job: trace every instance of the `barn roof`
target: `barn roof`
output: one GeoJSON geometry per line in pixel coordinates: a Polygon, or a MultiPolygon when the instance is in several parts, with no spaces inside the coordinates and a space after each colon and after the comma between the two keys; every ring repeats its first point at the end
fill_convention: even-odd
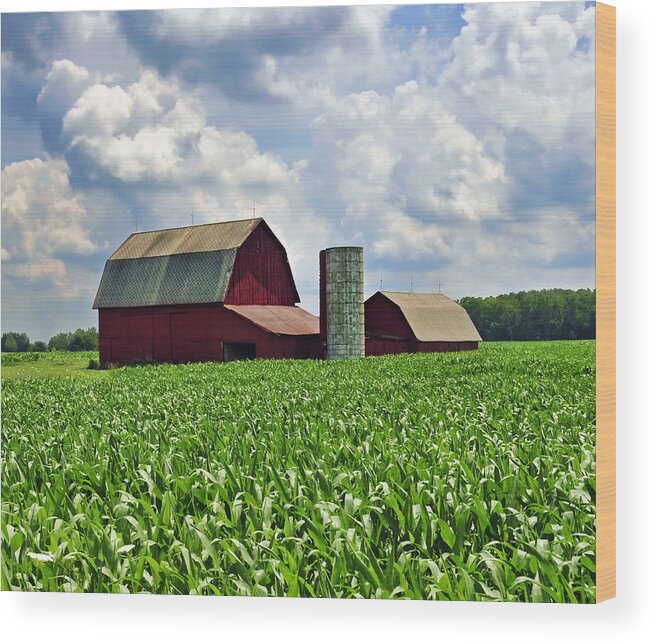
{"type": "Polygon", "coordinates": [[[93,308],[114,308],[161,305],[209,303],[222,302],[225,297],[234,265],[237,250],[263,220],[257,218],[251,219],[134,233],[110,256],[106,264],[94,303],[93,308]]]}
{"type": "Polygon", "coordinates": [[[301,308],[293,306],[253,305],[225,305],[225,307],[267,331],[280,335],[306,335],[319,333],[319,318],[301,308]]]}
{"type": "Polygon", "coordinates": [[[380,294],[388,299],[398,306],[409,325],[417,340],[426,342],[437,341],[481,341],[481,337],[465,309],[445,295],[433,293],[413,293],[381,291],[380,294]]]}
{"type": "Polygon", "coordinates": [[[240,247],[256,227],[263,221],[260,217],[252,219],[222,222],[142,232],[131,234],[121,246],[110,256],[109,260],[128,259],[176,255],[189,253],[223,251],[240,247]]]}

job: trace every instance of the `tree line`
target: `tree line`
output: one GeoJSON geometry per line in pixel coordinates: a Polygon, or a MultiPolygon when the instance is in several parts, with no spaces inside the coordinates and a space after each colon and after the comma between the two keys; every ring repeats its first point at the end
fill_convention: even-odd
{"type": "Polygon", "coordinates": [[[595,339],[596,305],[596,291],[589,289],[572,290],[558,289],[546,289],[520,292],[488,297],[464,297],[459,302],[468,313],[483,339],[487,341],[502,340],[537,340],[595,339]]]}
{"type": "Polygon", "coordinates": [[[43,341],[39,340],[31,342],[29,336],[23,332],[6,332],[2,334],[1,343],[1,351],[6,352],[23,352],[70,351],[74,352],[92,350],[98,350],[98,332],[96,327],[85,329],[78,329],[73,332],[64,332],[51,337],[47,344],[43,341]]]}

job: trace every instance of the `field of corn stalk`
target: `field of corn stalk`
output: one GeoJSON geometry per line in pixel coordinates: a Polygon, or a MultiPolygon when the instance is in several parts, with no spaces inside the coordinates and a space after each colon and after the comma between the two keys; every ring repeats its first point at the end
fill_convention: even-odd
{"type": "Polygon", "coordinates": [[[355,362],[254,361],[246,363],[150,366],[116,369],[100,379],[77,377],[2,379],[2,590],[186,593],[197,594],[589,602],[595,597],[595,343],[589,342],[485,344],[478,352],[369,358],[355,362]]]}

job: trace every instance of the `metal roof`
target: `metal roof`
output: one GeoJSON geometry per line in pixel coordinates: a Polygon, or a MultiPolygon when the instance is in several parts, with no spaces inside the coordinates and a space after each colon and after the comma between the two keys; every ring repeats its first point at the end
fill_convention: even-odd
{"type": "Polygon", "coordinates": [[[230,221],[134,233],[110,256],[109,260],[128,259],[163,256],[200,252],[208,252],[225,250],[240,247],[243,243],[262,220],[260,217],[246,220],[230,221]]]}
{"type": "Polygon", "coordinates": [[[217,303],[224,301],[234,266],[237,250],[263,220],[258,218],[134,233],[108,258],[94,302],[93,308],[114,308],[182,304],[217,303]]]}
{"type": "Polygon", "coordinates": [[[293,306],[251,305],[225,305],[225,307],[267,331],[280,335],[306,335],[319,333],[319,318],[301,308],[293,306]]]}
{"type": "Polygon", "coordinates": [[[222,302],[226,294],[236,255],[237,248],[227,250],[148,257],[137,259],[115,259],[107,261],[93,306],[95,308],[116,308],[161,305],[211,303],[222,302]]]}
{"type": "Polygon", "coordinates": [[[398,306],[411,328],[417,340],[429,342],[450,341],[483,341],[465,309],[445,295],[433,293],[408,293],[402,292],[380,291],[381,294],[398,306]]]}

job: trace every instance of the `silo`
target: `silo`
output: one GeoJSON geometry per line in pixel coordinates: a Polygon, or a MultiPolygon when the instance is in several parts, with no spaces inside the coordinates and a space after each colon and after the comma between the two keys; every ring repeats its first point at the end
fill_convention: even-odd
{"type": "Polygon", "coordinates": [[[326,359],[352,359],[364,356],[364,292],[363,247],[334,247],[320,251],[320,322],[321,336],[326,342],[326,359]]]}

